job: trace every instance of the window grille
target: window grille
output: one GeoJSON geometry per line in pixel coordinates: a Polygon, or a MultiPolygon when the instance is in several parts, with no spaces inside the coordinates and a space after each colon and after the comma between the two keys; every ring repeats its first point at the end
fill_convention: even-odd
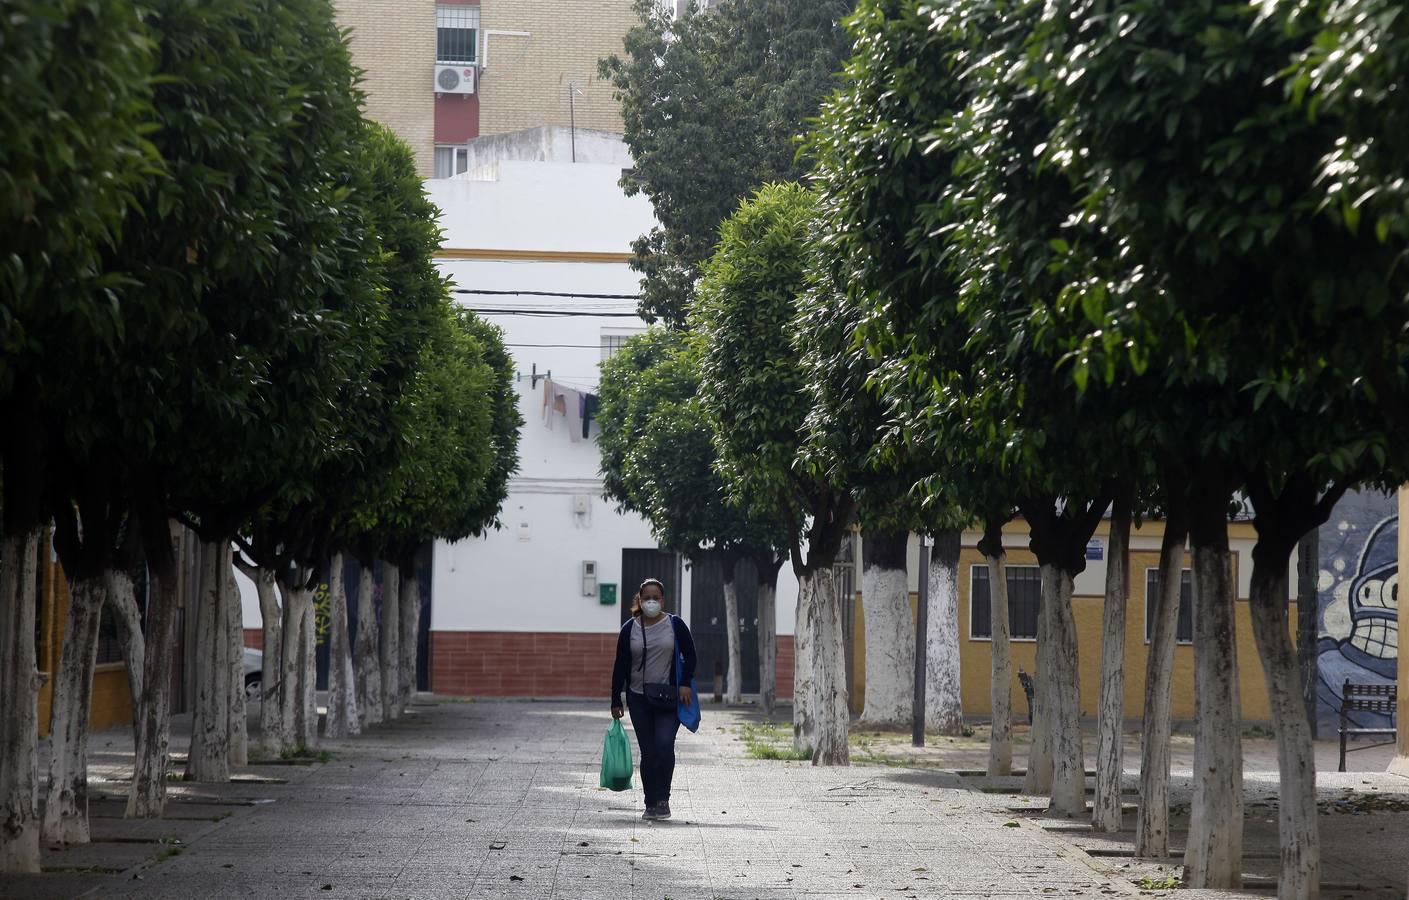
{"type": "MultiPolygon", "coordinates": [[[[1005,570],[1007,578],[1010,638],[1017,640],[1035,640],[1037,636],[1037,623],[1041,600],[1040,567],[1024,565],[1006,565],[1005,570]]],[[[989,570],[986,563],[971,566],[970,637],[974,639],[991,639],[991,608],[989,570]]]]}
{"type": "Polygon", "coordinates": [[[605,362],[618,353],[629,339],[644,332],[639,331],[605,333],[601,334],[601,362],[605,362]]]}
{"type": "MultiPolygon", "coordinates": [[[[1183,568],[1181,576],[1181,584],[1176,634],[1177,643],[1190,645],[1193,641],[1193,614],[1191,569],[1183,568]]],[[[1145,627],[1145,639],[1147,643],[1152,639],[1156,602],[1159,591],[1159,568],[1146,568],[1145,627]]]]}
{"type": "Polygon", "coordinates": [[[436,62],[440,64],[461,65],[473,65],[477,63],[477,47],[480,24],[480,9],[476,6],[438,6],[436,10],[437,18],[437,39],[436,62]]]}

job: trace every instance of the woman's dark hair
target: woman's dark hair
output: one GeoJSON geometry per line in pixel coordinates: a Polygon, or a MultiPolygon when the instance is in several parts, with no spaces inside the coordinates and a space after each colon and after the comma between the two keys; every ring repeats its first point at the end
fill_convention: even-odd
{"type": "Polygon", "coordinates": [[[638,618],[642,615],[641,600],[641,595],[645,588],[653,585],[660,589],[663,600],[666,595],[666,590],[664,584],[659,580],[655,578],[648,578],[641,583],[633,600],[633,606],[630,615],[638,618]]]}

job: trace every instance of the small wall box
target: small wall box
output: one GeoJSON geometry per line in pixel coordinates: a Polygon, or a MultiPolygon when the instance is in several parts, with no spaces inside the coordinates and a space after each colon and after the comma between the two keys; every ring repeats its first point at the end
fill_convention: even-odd
{"type": "Polygon", "coordinates": [[[599,601],[601,605],[613,605],[617,603],[617,584],[611,583],[601,583],[599,586],[599,601]]]}

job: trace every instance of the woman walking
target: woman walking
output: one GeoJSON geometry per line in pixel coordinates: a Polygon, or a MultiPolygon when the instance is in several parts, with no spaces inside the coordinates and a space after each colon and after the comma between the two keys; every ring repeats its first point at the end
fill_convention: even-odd
{"type": "Polygon", "coordinates": [[[697,661],[692,636],[682,619],[664,611],[665,591],[662,582],[652,578],[643,582],[634,598],[631,616],[620,631],[612,678],[611,715],[619,720],[624,714],[621,697],[626,692],[626,706],[640,747],[640,770],[645,796],[644,819],[670,819],[669,803],[675,763],[675,740],[680,724],[677,706],[693,702],[691,683],[697,661]],[[682,671],[677,682],[676,663],[677,651],[682,659],[682,671]]]}

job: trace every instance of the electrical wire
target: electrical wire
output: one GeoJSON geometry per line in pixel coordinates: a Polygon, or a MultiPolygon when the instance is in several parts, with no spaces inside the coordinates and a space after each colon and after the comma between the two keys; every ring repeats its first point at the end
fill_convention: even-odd
{"type": "Polygon", "coordinates": [[[627,300],[638,301],[641,297],[636,294],[603,294],[572,292],[540,291],[522,290],[499,290],[455,288],[452,293],[494,296],[536,296],[584,299],[627,300]]]}
{"type": "Polygon", "coordinates": [[[494,309],[466,307],[469,311],[485,315],[518,315],[530,317],[596,317],[640,319],[638,312],[575,310],[532,310],[501,308],[494,309]]]}

